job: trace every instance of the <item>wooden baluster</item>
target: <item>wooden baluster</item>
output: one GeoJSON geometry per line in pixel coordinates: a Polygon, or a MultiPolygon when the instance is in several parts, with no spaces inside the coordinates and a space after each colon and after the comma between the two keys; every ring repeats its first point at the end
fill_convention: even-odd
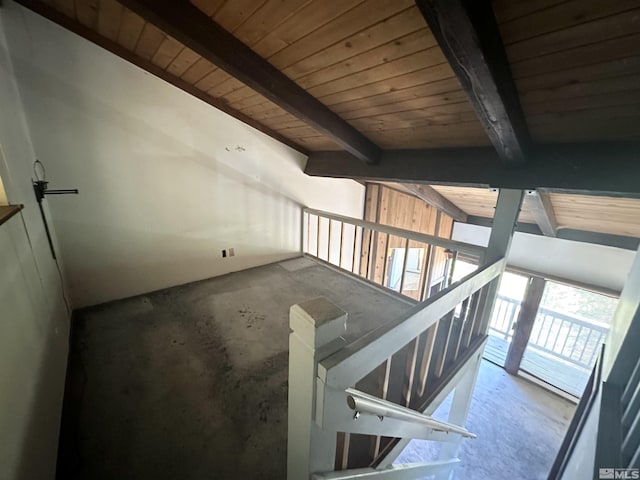
{"type": "Polygon", "coordinates": [[[311,221],[310,214],[306,213],[304,215],[306,216],[307,222],[307,244],[306,253],[311,253],[310,248],[310,238],[311,234],[310,225],[311,221]]]}
{"type": "Polygon", "coordinates": [[[344,222],[340,222],[340,246],[339,255],[338,268],[342,268],[343,249],[344,241],[344,222]]]}
{"type": "MultiPolygon", "coordinates": [[[[386,399],[388,394],[389,382],[391,367],[391,358],[390,358],[378,367],[378,394],[382,399],[386,399]]],[[[380,454],[382,437],[374,435],[372,445],[372,458],[375,460],[378,456],[380,454]]]]}
{"type": "Polygon", "coordinates": [[[319,260],[320,256],[320,243],[321,235],[320,230],[321,224],[321,220],[319,215],[317,215],[317,235],[316,256],[319,260]]]}
{"type": "Polygon", "coordinates": [[[463,342],[464,348],[468,348],[471,342],[473,335],[474,326],[479,316],[478,305],[479,305],[480,291],[477,291],[472,295],[465,329],[463,342]]]}
{"type": "Polygon", "coordinates": [[[430,274],[431,267],[432,263],[432,259],[434,247],[429,244],[426,249],[423,261],[423,266],[421,271],[420,290],[420,296],[419,300],[423,301],[427,298],[428,294],[430,274]]]}
{"type": "Polygon", "coordinates": [[[348,462],[350,442],[350,434],[343,432],[338,432],[337,437],[336,459],[335,468],[337,470],[346,470],[348,467],[348,462]]]}
{"type": "Polygon", "coordinates": [[[358,234],[357,236],[358,231],[358,227],[354,224],[354,236],[353,243],[352,258],[351,273],[355,273],[356,260],[357,240],[358,234]]]}
{"type": "Polygon", "coordinates": [[[331,264],[331,256],[330,254],[331,250],[331,246],[332,226],[332,221],[329,217],[328,222],[328,235],[327,256],[327,262],[331,264]]]}
{"type": "Polygon", "coordinates": [[[442,375],[446,362],[446,357],[450,347],[452,333],[454,320],[454,315],[455,311],[453,310],[447,314],[441,321],[446,322],[446,326],[447,330],[443,340],[443,348],[441,353],[436,360],[435,372],[435,376],[439,379],[442,375]]]}
{"type": "Polygon", "coordinates": [[[457,335],[455,345],[453,356],[454,362],[458,357],[460,350],[465,329],[467,324],[468,312],[471,298],[469,297],[462,302],[461,311],[459,321],[460,326],[460,330],[457,335]]]}
{"type": "Polygon", "coordinates": [[[419,337],[409,343],[409,351],[406,364],[404,385],[403,390],[403,399],[404,405],[408,407],[411,401],[413,390],[419,343],[419,337]]]}
{"type": "Polygon", "coordinates": [[[426,387],[429,371],[432,359],[437,335],[440,321],[438,321],[425,332],[425,344],[423,358],[422,356],[419,372],[419,379],[418,390],[420,398],[424,395],[426,387]]]}
{"type": "Polygon", "coordinates": [[[400,285],[399,292],[400,293],[402,294],[404,287],[405,277],[409,252],[409,241],[408,237],[405,241],[404,250],[404,254],[400,285]]]}

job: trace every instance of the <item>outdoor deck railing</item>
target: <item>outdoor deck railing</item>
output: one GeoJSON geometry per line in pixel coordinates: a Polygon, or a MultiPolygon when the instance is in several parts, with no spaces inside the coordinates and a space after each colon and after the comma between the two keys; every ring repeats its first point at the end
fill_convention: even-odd
{"type": "MultiPolygon", "coordinates": [[[[562,360],[590,370],[593,366],[600,347],[608,332],[608,326],[599,323],[587,321],[546,308],[539,308],[528,345],[538,351],[546,353],[562,360]]],[[[490,329],[499,336],[509,339],[513,334],[513,326],[518,317],[521,302],[519,300],[499,295],[496,302],[490,325],[490,329]]]]}
{"type": "Polygon", "coordinates": [[[601,324],[584,320],[544,308],[539,308],[530,340],[530,345],[537,350],[542,351],[566,361],[591,370],[599,351],[600,346],[608,334],[608,326],[601,324]]]}
{"type": "Polygon", "coordinates": [[[513,327],[518,317],[521,303],[519,300],[513,299],[502,295],[498,295],[496,301],[490,325],[490,330],[507,340],[513,335],[513,327]]]}

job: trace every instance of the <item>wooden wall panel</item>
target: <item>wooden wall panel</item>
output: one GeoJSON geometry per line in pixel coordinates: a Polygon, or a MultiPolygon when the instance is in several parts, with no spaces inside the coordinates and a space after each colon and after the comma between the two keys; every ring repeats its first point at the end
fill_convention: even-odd
{"type": "MultiPolygon", "coordinates": [[[[389,226],[450,238],[452,233],[453,219],[417,198],[391,188],[376,184],[367,184],[367,191],[365,199],[365,219],[389,226]]],[[[361,266],[360,273],[375,282],[387,285],[389,277],[389,262],[392,248],[403,248],[407,246],[405,239],[384,234],[374,234],[370,244],[366,232],[363,239],[361,266]],[[370,263],[368,270],[366,266],[368,258],[370,263]]],[[[446,269],[446,256],[443,249],[433,249],[431,271],[441,277],[446,269]]],[[[419,300],[421,295],[425,276],[421,276],[417,284],[402,290],[404,294],[419,300]]],[[[424,261],[422,268],[427,270],[426,259],[429,249],[425,244],[411,241],[408,248],[424,248],[424,261]]]]}

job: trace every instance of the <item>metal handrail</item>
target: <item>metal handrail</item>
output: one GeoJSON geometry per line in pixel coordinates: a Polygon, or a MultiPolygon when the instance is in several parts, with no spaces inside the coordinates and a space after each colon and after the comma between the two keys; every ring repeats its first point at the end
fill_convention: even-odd
{"type": "Polygon", "coordinates": [[[424,243],[464,253],[475,257],[479,257],[486,251],[485,247],[475,245],[426,234],[385,225],[351,217],[344,216],[304,207],[304,212],[313,215],[349,224],[403,238],[422,243],[424,243]]]}
{"type": "Polygon", "coordinates": [[[357,419],[361,413],[368,414],[377,416],[382,421],[386,417],[408,422],[422,424],[435,431],[441,432],[458,434],[464,437],[471,438],[476,438],[476,435],[463,428],[456,425],[434,419],[430,416],[418,412],[409,408],[401,406],[395,403],[372,396],[355,389],[346,389],[347,397],[347,403],[350,409],[356,412],[354,418],[357,419]]]}

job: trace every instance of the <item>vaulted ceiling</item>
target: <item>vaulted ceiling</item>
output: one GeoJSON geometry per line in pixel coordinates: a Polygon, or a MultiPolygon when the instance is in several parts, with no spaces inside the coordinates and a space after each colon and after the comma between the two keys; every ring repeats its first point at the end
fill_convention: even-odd
{"type": "MultiPolygon", "coordinates": [[[[406,149],[436,147],[488,146],[492,143],[437,40],[413,0],[192,0],[192,5],[221,27],[367,138],[381,149],[406,149]]],[[[495,0],[493,8],[528,129],[534,142],[573,142],[638,139],[640,129],[640,0],[495,0]]],[[[345,148],[328,135],[231,75],[226,65],[218,66],[176,38],[167,33],[166,21],[143,12],[139,5],[172,3],[178,5],[188,2],[174,1],[58,0],[19,0],[23,5],[36,10],[97,42],[145,65],[153,65],[154,72],[225,107],[231,113],[280,136],[305,151],[338,150],[345,148]],[[146,15],[144,19],[123,3],[146,15]]],[[[432,5],[439,2],[417,2],[432,5]]]]}
{"type": "Polygon", "coordinates": [[[526,199],[521,222],[536,223],[548,234],[560,225],[575,226],[597,232],[607,232],[613,217],[628,225],[615,228],[615,234],[640,236],[636,220],[637,201],[565,194],[569,190],[640,197],[640,41],[640,0],[309,0],[17,0],[21,4],[309,156],[308,174],[369,180],[418,183],[458,209],[471,216],[491,217],[493,195],[489,189],[461,189],[455,185],[522,188],[534,190],[526,199]]]}

